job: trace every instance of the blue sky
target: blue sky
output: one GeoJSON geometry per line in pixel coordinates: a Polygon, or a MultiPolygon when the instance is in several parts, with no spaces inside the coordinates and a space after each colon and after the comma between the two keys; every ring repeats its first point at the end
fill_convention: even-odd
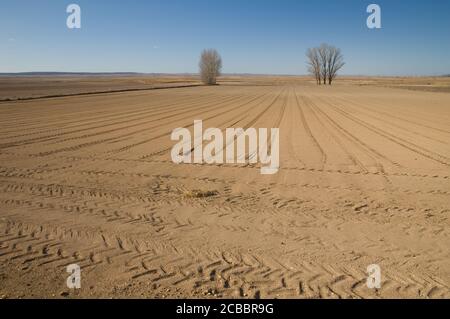
{"type": "Polygon", "coordinates": [[[450,73],[450,0],[406,0],[323,0],[319,1],[285,0],[114,0],[0,0],[0,72],[52,71],[97,72],[116,72],[120,71],[170,73],[197,72],[198,59],[202,48],[215,48],[222,54],[225,73],[306,74],[305,53],[307,48],[326,42],[342,48],[347,64],[341,73],[356,75],[434,75],[450,73]],[[382,11],[382,30],[369,30],[366,25],[366,7],[372,3],[380,4],[382,11]],[[66,27],[66,6],[72,3],[80,5],[82,12],[82,29],[72,31],[66,27]]]}

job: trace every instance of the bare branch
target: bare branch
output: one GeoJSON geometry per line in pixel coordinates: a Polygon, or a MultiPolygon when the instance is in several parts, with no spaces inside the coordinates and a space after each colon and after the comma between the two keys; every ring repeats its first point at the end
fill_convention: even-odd
{"type": "Polygon", "coordinates": [[[308,70],[311,74],[315,76],[316,81],[320,86],[321,82],[320,61],[319,54],[317,48],[308,49],[306,55],[308,59],[308,70]]]}
{"type": "Polygon", "coordinates": [[[336,77],[338,72],[345,64],[341,50],[333,46],[326,44],[322,44],[320,47],[308,49],[306,55],[308,59],[308,72],[315,76],[316,81],[318,85],[327,83],[327,81],[330,86],[336,77]]]}
{"type": "Polygon", "coordinates": [[[329,50],[328,63],[327,67],[328,67],[327,75],[328,73],[328,84],[331,85],[333,80],[337,77],[337,73],[345,64],[343,56],[340,49],[335,47],[330,47],[329,50]]]}

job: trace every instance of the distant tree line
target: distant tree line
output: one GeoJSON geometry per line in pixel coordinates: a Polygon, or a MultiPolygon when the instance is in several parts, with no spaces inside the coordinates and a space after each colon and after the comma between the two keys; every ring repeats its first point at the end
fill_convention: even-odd
{"type": "Polygon", "coordinates": [[[313,48],[308,49],[306,54],[308,61],[308,72],[314,76],[318,85],[324,84],[325,85],[328,83],[330,86],[336,77],[338,72],[345,64],[343,56],[340,49],[330,45],[326,44],[322,44],[321,46],[313,48]]]}

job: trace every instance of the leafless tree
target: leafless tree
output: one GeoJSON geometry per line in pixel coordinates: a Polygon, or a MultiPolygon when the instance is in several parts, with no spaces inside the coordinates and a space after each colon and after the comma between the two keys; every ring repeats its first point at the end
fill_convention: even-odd
{"type": "Polygon", "coordinates": [[[329,47],[327,44],[322,44],[318,49],[319,56],[320,60],[320,64],[321,76],[324,86],[326,84],[327,78],[328,73],[326,72],[328,71],[327,64],[328,59],[329,47]]]}
{"type": "Polygon", "coordinates": [[[333,46],[327,44],[323,44],[316,48],[312,48],[307,50],[308,66],[308,71],[315,76],[318,85],[327,84],[331,85],[333,81],[336,77],[338,72],[345,64],[341,50],[333,46]]]}
{"type": "Polygon", "coordinates": [[[328,49],[327,73],[328,77],[328,84],[331,85],[333,80],[337,77],[337,73],[345,64],[343,56],[340,49],[333,46],[329,46],[328,49]]]}
{"type": "Polygon", "coordinates": [[[318,85],[322,84],[321,83],[320,59],[319,54],[317,48],[310,48],[309,50],[308,48],[306,55],[308,59],[308,70],[315,78],[318,85]]]}
{"type": "Polygon", "coordinates": [[[222,67],[222,61],[221,57],[218,52],[214,49],[207,49],[202,52],[199,64],[200,72],[200,76],[203,83],[209,85],[215,85],[217,81],[217,77],[220,76],[221,71],[222,67]]]}

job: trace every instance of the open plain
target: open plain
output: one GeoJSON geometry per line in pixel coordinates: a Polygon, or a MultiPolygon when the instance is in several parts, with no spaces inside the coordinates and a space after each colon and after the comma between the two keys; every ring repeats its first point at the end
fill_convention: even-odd
{"type": "MultiPolygon", "coordinates": [[[[385,87],[343,80],[332,87],[317,87],[308,81],[289,77],[245,79],[237,76],[212,87],[201,86],[139,91],[93,94],[67,96],[0,102],[0,294],[4,297],[103,297],[336,298],[450,298],[450,94],[385,87]],[[192,128],[194,120],[203,120],[205,127],[280,128],[280,171],[274,175],[261,176],[258,165],[219,165],[173,164],[170,157],[172,130],[178,127],[192,128]],[[68,290],[66,266],[75,263],[81,266],[81,290],[68,290]],[[381,265],[382,284],[380,289],[368,289],[366,267],[372,264],[381,265]]],[[[46,96],[38,92],[32,96],[46,96]]]]}

